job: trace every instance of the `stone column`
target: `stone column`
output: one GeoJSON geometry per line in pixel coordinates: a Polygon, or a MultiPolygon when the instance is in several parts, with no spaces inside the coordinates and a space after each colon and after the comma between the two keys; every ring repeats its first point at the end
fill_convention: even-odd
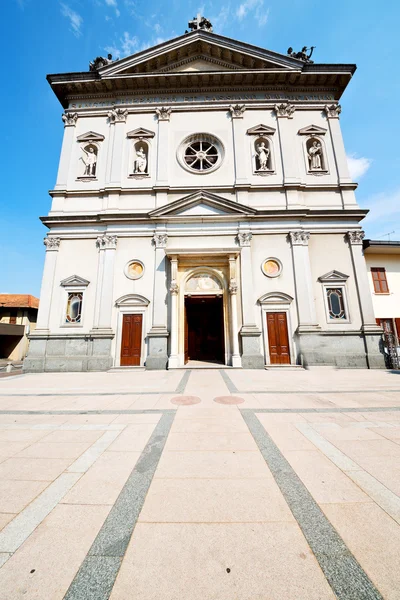
{"type": "Polygon", "coordinates": [[[302,231],[295,231],[289,233],[292,250],[294,274],[296,294],[296,300],[298,319],[298,326],[297,333],[303,333],[318,330],[319,326],[317,322],[314,293],[309,255],[308,243],[310,236],[310,232],[302,231]]]}
{"type": "Polygon", "coordinates": [[[174,255],[171,259],[171,282],[170,286],[171,302],[171,323],[170,354],[168,364],[168,368],[176,368],[179,366],[178,361],[179,360],[178,353],[178,329],[179,325],[178,316],[178,301],[179,287],[177,282],[178,266],[178,258],[174,255]]]}
{"type": "Polygon", "coordinates": [[[249,369],[258,368],[264,368],[264,359],[260,349],[261,337],[261,330],[256,326],[255,319],[253,289],[253,280],[251,254],[251,245],[252,233],[248,231],[244,232],[240,232],[237,237],[241,250],[241,267],[240,271],[241,279],[242,314],[243,322],[240,332],[242,343],[242,366],[249,369]]]}
{"type": "Polygon", "coordinates": [[[339,184],[345,184],[352,183],[349,171],[343,139],[340,127],[339,116],[341,112],[341,107],[338,103],[324,108],[326,114],[331,137],[338,177],[339,184]]]}
{"type": "Polygon", "coordinates": [[[99,249],[98,272],[96,292],[96,303],[93,330],[97,330],[106,333],[112,333],[112,315],[114,284],[114,266],[117,243],[117,235],[112,235],[104,234],[96,239],[96,245],[99,249]]]}
{"type": "Polygon", "coordinates": [[[38,312],[37,323],[35,331],[41,330],[48,331],[49,327],[50,312],[54,286],[55,273],[59,248],[61,240],[57,237],[46,237],[44,240],[44,244],[46,248],[46,254],[40,294],[40,300],[38,312]]]}
{"type": "Polygon", "coordinates": [[[64,136],[60,158],[56,184],[54,189],[66,189],[67,185],[73,143],[75,135],[75,128],[78,117],[78,113],[65,113],[61,116],[64,123],[64,136]]]}
{"type": "Polygon", "coordinates": [[[234,154],[235,176],[235,185],[239,186],[243,184],[247,184],[247,176],[246,169],[247,159],[246,152],[247,148],[245,142],[243,127],[243,118],[246,107],[238,104],[229,108],[232,120],[233,140],[234,154]]]}
{"type": "Polygon", "coordinates": [[[368,273],[363,252],[363,247],[362,243],[365,233],[360,230],[347,232],[347,238],[349,243],[353,266],[358,296],[362,326],[362,330],[364,337],[367,364],[369,368],[385,368],[384,357],[380,352],[379,347],[379,343],[381,339],[382,329],[376,323],[369,283],[368,278],[368,273]]]}
{"type": "Polygon", "coordinates": [[[153,304],[152,327],[148,334],[148,355],[146,361],[146,369],[165,369],[168,363],[167,344],[167,340],[169,333],[167,328],[166,283],[166,261],[165,250],[167,243],[168,237],[165,232],[156,232],[153,237],[153,242],[155,249],[155,263],[153,304]]]}
{"type": "Polygon", "coordinates": [[[230,317],[232,346],[231,350],[232,354],[232,358],[231,363],[233,367],[242,367],[242,361],[239,352],[238,329],[237,299],[238,286],[236,275],[236,258],[233,256],[229,256],[229,266],[230,280],[229,284],[230,304],[230,317]]]}
{"type": "Polygon", "coordinates": [[[128,113],[128,109],[117,108],[110,111],[108,115],[111,127],[114,127],[112,152],[110,156],[111,163],[110,167],[110,179],[109,184],[121,186],[122,165],[123,163],[123,156],[125,125],[128,113]]]}

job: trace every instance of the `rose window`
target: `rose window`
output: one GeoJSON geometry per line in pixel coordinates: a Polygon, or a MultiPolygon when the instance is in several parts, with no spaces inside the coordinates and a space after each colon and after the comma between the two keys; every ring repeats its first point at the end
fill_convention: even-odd
{"type": "Polygon", "coordinates": [[[178,159],[182,166],[188,170],[201,174],[209,172],[214,170],[220,166],[223,156],[223,147],[217,138],[208,134],[197,134],[189,137],[182,143],[178,151],[178,159]]]}

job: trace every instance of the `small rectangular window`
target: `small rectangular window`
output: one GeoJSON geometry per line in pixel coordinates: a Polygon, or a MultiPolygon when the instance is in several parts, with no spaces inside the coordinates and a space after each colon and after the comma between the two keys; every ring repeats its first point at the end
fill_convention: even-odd
{"type": "Polygon", "coordinates": [[[10,313],[9,323],[12,324],[17,324],[17,310],[11,310],[10,313]]]}
{"type": "Polygon", "coordinates": [[[68,297],[66,313],[66,323],[81,323],[82,307],[83,293],[78,293],[74,292],[72,293],[68,293],[68,297]]]}
{"type": "Polygon", "coordinates": [[[328,308],[329,318],[333,320],[346,320],[347,318],[345,307],[343,293],[344,295],[343,288],[326,288],[327,299],[328,303],[328,308]]]}
{"type": "Polygon", "coordinates": [[[375,293],[389,293],[389,290],[386,276],[386,272],[385,268],[381,267],[371,267],[371,271],[374,287],[375,293]]]}

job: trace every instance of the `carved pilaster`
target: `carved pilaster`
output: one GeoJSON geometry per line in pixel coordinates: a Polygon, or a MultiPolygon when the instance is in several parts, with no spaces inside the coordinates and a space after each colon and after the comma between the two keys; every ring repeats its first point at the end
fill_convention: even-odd
{"type": "Polygon", "coordinates": [[[279,105],[275,105],[274,108],[277,117],[293,118],[293,115],[295,111],[295,106],[289,103],[282,103],[279,105]]]}
{"type": "Polygon", "coordinates": [[[61,118],[64,123],[64,127],[75,127],[78,117],[78,113],[64,113],[61,118]]]}
{"type": "Polygon", "coordinates": [[[46,252],[51,251],[58,251],[60,246],[61,239],[57,237],[46,237],[43,242],[46,248],[46,252]]]}
{"type": "Polygon", "coordinates": [[[333,104],[329,106],[327,104],[324,108],[325,112],[326,112],[327,118],[336,118],[338,119],[342,109],[340,104],[333,104]]]}
{"type": "Polygon", "coordinates": [[[128,109],[116,108],[108,112],[108,117],[110,121],[111,124],[119,123],[125,123],[128,115],[128,109]]]}
{"type": "Polygon", "coordinates": [[[170,121],[170,116],[172,111],[171,107],[163,107],[159,108],[156,108],[156,112],[159,121],[170,121]]]}
{"type": "Polygon", "coordinates": [[[96,240],[96,246],[100,249],[98,250],[116,249],[117,245],[117,236],[115,235],[109,235],[105,234],[101,236],[99,236],[96,240]]]}
{"type": "Polygon", "coordinates": [[[152,239],[153,243],[156,248],[166,248],[168,239],[168,235],[167,234],[163,234],[155,233],[152,239]]]}
{"type": "Polygon", "coordinates": [[[237,234],[237,239],[240,246],[241,247],[249,247],[251,244],[252,237],[252,233],[250,232],[241,232],[237,234]]]}
{"type": "Polygon", "coordinates": [[[238,104],[234,105],[230,105],[229,109],[231,113],[232,119],[237,118],[243,118],[246,107],[245,105],[241,105],[238,104]]]}
{"type": "Polygon", "coordinates": [[[289,233],[289,236],[292,246],[300,246],[298,245],[304,246],[308,246],[308,244],[310,236],[310,232],[302,231],[295,231],[289,233]]]}
{"type": "Polygon", "coordinates": [[[347,232],[347,236],[350,244],[353,245],[362,245],[364,237],[365,237],[365,232],[361,230],[357,230],[355,231],[351,231],[347,232]]]}

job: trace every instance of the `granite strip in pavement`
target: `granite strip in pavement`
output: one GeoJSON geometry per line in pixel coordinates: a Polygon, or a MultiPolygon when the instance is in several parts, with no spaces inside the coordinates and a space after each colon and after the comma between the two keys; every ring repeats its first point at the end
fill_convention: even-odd
{"type": "Polygon", "coordinates": [[[339,600],[353,600],[359,598],[365,600],[384,600],[381,595],[348,548],[336,530],[328,520],[294,470],[282,454],[257,417],[253,410],[243,409],[241,413],[280,489],[287,503],[299,525],[329,584],[339,600]]]}
{"type": "MultiPolygon", "coordinates": [[[[108,600],[122,561],[129,543],[160,458],[175,416],[174,412],[164,413],[154,430],[147,444],[109,514],[66,594],[63,600],[108,600]]],[[[132,589],[132,597],[136,596],[132,589]]]]}

